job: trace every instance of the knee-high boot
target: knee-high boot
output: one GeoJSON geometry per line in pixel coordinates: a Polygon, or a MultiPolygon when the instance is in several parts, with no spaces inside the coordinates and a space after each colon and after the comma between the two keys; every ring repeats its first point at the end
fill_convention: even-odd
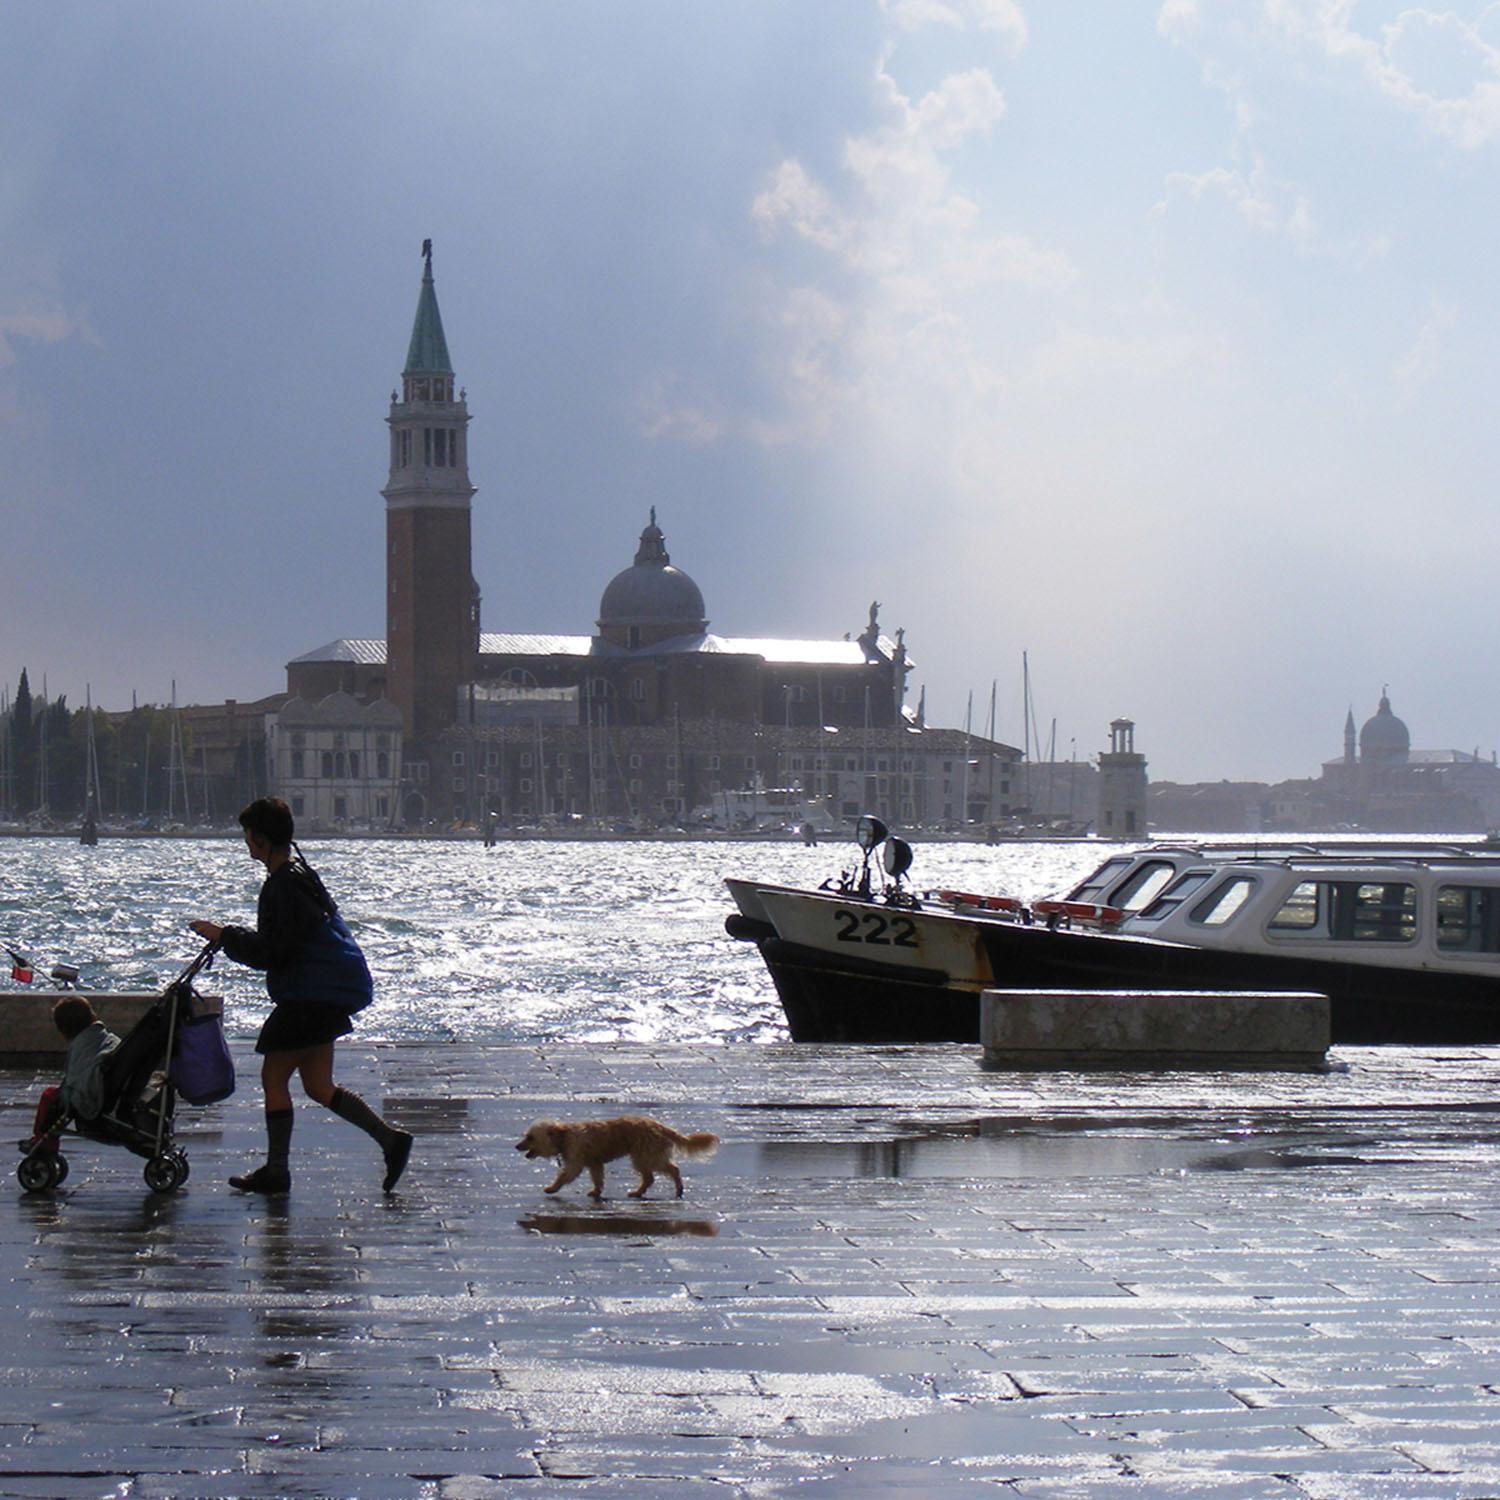
{"type": "Polygon", "coordinates": [[[265,1164],[249,1173],[229,1178],[230,1185],[242,1191],[273,1193],[286,1192],[290,1186],[289,1163],[289,1151],[294,1119],[293,1109],[266,1110],[267,1155],[265,1164]]]}
{"type": "Polygon", "coordinates": [[[357,1093],[336,1086],[327,1104],[332,1112],[369,1134],[381,1148],[387,1168],[382,1190],[389,1192],[393,1190],[406,1165],[413,1139],[410,1134],[393,1127],[372,1109],[357,1093]]]}

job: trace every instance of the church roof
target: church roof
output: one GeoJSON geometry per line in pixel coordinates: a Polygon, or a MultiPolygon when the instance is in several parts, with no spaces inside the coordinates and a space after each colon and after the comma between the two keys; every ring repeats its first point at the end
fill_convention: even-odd
{"type": "Polygon", "coordinates": [[[453,374],[436,296],[432,273],[431,240],[424,242],[425,269],[404,371],[405,375],[422,374],[453,374]]]}
{"type": "MultiPolygon", "coordinates": [[[[867,658],[858,640],[799,640],[723,637],[710,634],[688,634],[633,652],[591,636],[532,633],[483,633],[480,638],[481,656],[544,656],[725,654],[755,656],[775,665],[843,666],[854,667],[866,664],[867,658]]],[[[338,639],[295,658],[291,664],[346,663],[379,667],[387,662],[384,640],[338,639]]],[[[878,641],[883,656],[894,655],[896,643],[882,635],[878,641]]]]}
{"type": "Polygon", "coordinates": [[[288,665],[334,662],[374,666],[384,665],[386,661],[386,647],[384,639],[359,639],[341,638],[314,649],[295,658],[288,665]]]}
{"type": "MultiPolygon", "coordinates": [[[[735,654],[760,656],[769,663],[788,665],[862,666],[868,661],[860,642],[853,640],[797,640],[754,638],[727,638],[707,636],[702,649],[735,654]]],[[[895,643],[882,635],[880,644],[883,654],[889,657],[895,652],[895,643]]]]}
{"type": "MultiPolygon", "coordinates": [[[[596,640],[595,654],[635,656],[703,654],[754,656],[774,665],[847,666],[865,666],[869,659],[860,643],[852,640],[799,640],[725,637],[704,633],[687,634],[634,650],[596,640]]],[[[887,657],[894,653],[895,643],[882,635],[879,642],[887,657]]]]}
{"type": "Polygon", "coordinates": [[[541,655],[588,656],[594,639],[588,636],[530,633],[495,633],[483,632],[480,637],[480,655],[541,655]]]}

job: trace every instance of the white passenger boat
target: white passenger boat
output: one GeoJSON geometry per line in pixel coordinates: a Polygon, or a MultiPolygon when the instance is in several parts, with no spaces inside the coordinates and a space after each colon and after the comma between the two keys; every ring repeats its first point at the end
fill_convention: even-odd
{"type": "Polygon", "coordinates": [[[732,936],[756,942],[776,986],[794,1040],[869,1043],[978,1041],[980,993],[986,988],[1316,991],[1329,996],[1334,1043],[1500,1043],[1500,851],[1492,844],[1159,844],[1112,856],[1068,893],[1028,905],[997,892],[912,891],[906,876],[911,851],[873,819],[862,819],[860,870],[817,891],[727,880],[738,909],[725,923],[732,936]]]}

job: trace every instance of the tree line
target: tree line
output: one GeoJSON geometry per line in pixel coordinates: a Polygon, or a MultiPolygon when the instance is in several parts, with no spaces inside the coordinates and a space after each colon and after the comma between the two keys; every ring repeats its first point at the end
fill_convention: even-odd
{"type": "MultiPolygon", "coordinates": [[[[225,785],[223,770],[212,780],[193,771],[195,757],[190,725],[183,725],[172,708],[146,704],[112,716],[98,707],[70,708],[64,694],[50,700],[33,694],[24,668],[13,699],[0,711],[0,816],[8,820],[69,820],[89,814],[122,822],[171,818],[187,821],[214,821],[235,797],[238,764],[225,785]]],[[[253,767],[242,767],[248,782],[253,767]]]]}

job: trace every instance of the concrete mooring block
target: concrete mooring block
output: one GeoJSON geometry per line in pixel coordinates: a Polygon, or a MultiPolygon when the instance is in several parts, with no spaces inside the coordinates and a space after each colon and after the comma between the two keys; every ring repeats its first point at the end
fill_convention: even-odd
{"type": "MultiPolygon", "coordinates": [[[[160,997],[160,993],[66,991],[50,989],[0,993],[0,1065],[23,1064],[63,1058],[67,1045],[50,1018],[55,1003],[73,993],[89,1001],[99,1019],[111,1030],[123,1036],[139,1022],[160,997]]],[[[222,997],[199,995],[197,1013],[222,1013],[222,997]]]]}
{"type": "Polygon", "coordinates": [[[1330,1009],[1327,995],[1309,992],[995,989],[981,995],[981,1037],[986,1067],[1035,1069],[1226,1068],[1303,1069],[1324,1066],[1330,1041],[1330,1009]]]}

